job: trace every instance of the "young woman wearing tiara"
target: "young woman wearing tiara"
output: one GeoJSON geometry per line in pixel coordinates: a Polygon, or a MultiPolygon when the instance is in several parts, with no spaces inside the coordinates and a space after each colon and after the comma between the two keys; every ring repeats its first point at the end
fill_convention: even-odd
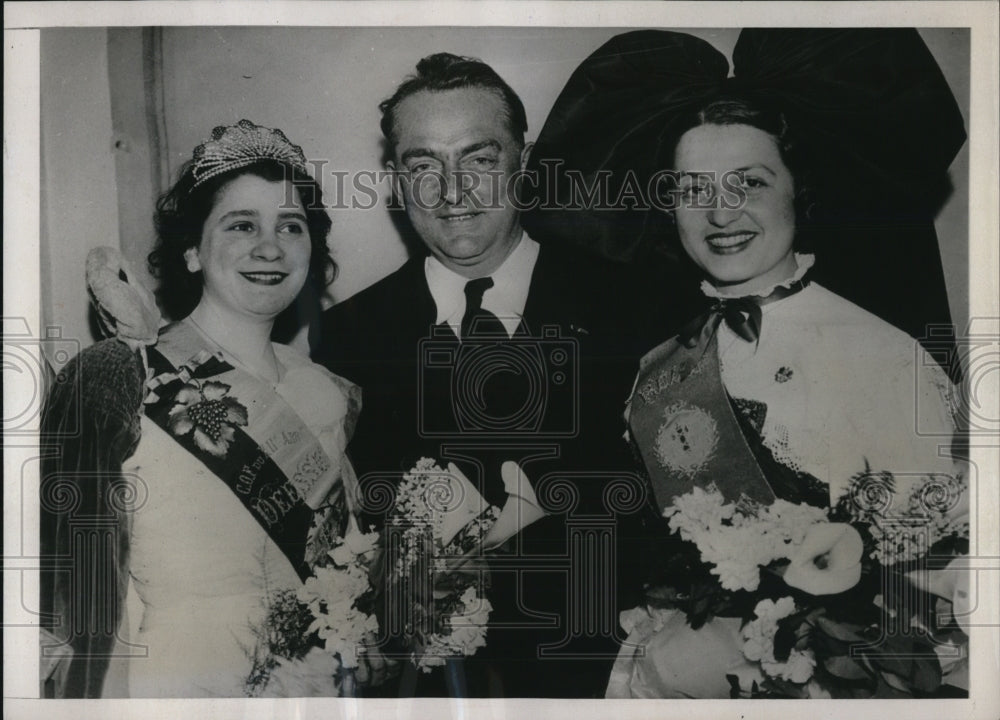
{"type": "Polygon", "coordinates": [[[344,451],[360,406],[360,390],[270,337],[275,318],[294,302],[307,282],[324,289],[335,270],[325,242],[331,224],[301,150],[278,131],[245,121],[217,129],[184,166],[177,182],[156,205],[158,240],[149,264],[160,280],[164,303],[179,320],[159,329],[159,315],[148,293],[133,283],[114,251],[96,252],[88,263],[88,279],[102,316],[117,336],[85,349],[64,370],[47,403],[41,435],[58,439],[58,452],[47,459],[41,476],[43,552],[60,559],[53,572],[43,573],[43,592],[54,636],[74,650],[72,660],[62,668],[55,694],[61,697],[174,697],[243,696],[269,600],[275,592],[300,587],[311,566],[353,522],[356,479],[344,451]],[[82,432],[75,436],[62,433],[74,413],[80,413],[82,432]]]}

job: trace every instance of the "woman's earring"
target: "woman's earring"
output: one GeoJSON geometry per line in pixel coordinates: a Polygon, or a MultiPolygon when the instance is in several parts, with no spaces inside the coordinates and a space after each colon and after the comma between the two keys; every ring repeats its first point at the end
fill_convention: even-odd
{"type": "Polygon", "coordinates": [[[198,272],[202,270],[198,253],[196,248],[189,248],[183,253],[188,271],[192,273],[198,272]]]}

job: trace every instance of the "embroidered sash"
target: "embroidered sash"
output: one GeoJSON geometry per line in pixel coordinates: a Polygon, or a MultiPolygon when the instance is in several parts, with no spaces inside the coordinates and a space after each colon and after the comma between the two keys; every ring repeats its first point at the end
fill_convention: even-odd
{"type": "Polygon", "coordinates": [[[741,430],[722,382],[717,347],[716,323],[709,322],[705,325],[697,343],[690,346],[674,338],[657,347],[643,358],[629,408],[629,427],[649,476],[658,507],[662,509],[672,504],[673,498],[688,492],[695,486],[706,487],[713,483],[728,501],[749,500],[768,505],[775,497],[741,430]]]}
{"type": "Polygon", "coordinates": [[[157,346],[146,350],[152,377],[147,383],[146,415],[225,483],[285,555],[303,580],[310,575],[310,566],[318,552],[325,551],[347,517],[342,482],[317,514],[303,499],[315,481],[333,466],[320,444],[297,415],[273,389],[204,348],[200,337],[180,322],[165,329],[157,346]],[[175,366],[167,356],[188,358],[175,366]],[[259,443],[247,431],[252,422],[255,434],[262,439],[259,443]],[[311,532],[315,523],[322,532],[311,532]]]}
{"type": "MultiPolygon", "coordinates": [[[[662,509],[671,504],[674,497],[688,492],[695,486],[715,485],[728,502],[747,500],[768,505],[776,497],[758,461],[764,459],[757,432],[746,434],[740,419],[735,414],[721,377],[717,332],[723,322],[744,342],[759,342],[763,306],[784,299],[806,288],[810,281],[803,276],[788,284],[776,287],[766,296],[718,298],[709,311],[682,328],[678,336],[655,348],[642,359],[635,389],[629,402],[628,415],[629,427],[650,478],[658,505],[662,509]]],[[[813,263],[807,258],[803,258],[802,273],[813,263]]]]}

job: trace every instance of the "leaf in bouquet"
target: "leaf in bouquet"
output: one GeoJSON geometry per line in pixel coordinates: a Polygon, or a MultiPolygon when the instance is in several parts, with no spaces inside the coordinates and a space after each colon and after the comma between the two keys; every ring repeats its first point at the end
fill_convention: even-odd
{"type": "Polygon", "coordinates": [[[915,659],[912,677],[912,683],[913,687],[924,693],[930,693],[935,691],[941,686],[942,680],[942,672],[939,660],[935,653],[934,655],[921,657],[915,659]]]}
{"type": "Polygon", "coordinates": [[[879,686],[874,697],[879,698],[902,697],[912,697],[913,691],[905,679],[889,671],[881,671],[879,675],[879,686]]]}
{"type": "Polygon", "coordinates": [[[776,661],[784,663],[788,661],[792,650],[798,640],[795,627],[787,624],[783,625],[779,620],[778,628],[775,634],[774,641],[774,648],[773,653],[776,661]]]}
{"type": "Polygon", "coordinates": [[[937,561],[945,565],[953,556],[969,554],[969,538],[956,532],[943,537],[935,541],[930,547],[928,551],[927,558],[929,562],[937,561]]]}
{"type": "Polygon", "coordinates": [[[799,685],[776,677],[767,677],[766,684],[767,693],[760,697],[785,698],[803,698],[807,697],[807,691],[803,685],[799,685]]]}
{"type": "Polygon", "coordinates": [[[870,674],[858,660],[844,655],[839,655],[826,658],[823,663],[824,668],[831,674],[839,678],[849,680],[867,680],[872,677],[870,674]]]}
{"type": "Polygon", "coordinates": [[[777,628],[774,641],[774,655],[776,660],[780,662],[786,662],[790,655],[791,650],[797,646],[808,634],[810,616],[815,614],[815,609],[806,608],[777,621],[777,628]]]}
{"type": "Polygon", "coordinates": [[[703,626],[711,617],[711,599],[705,595],[694,600],[691,604],[687,619],[692,629],[696,630],[703,626]]]}
{"type": "Polygon", "coordinates": [[[730,699],[739,699],[741,696],[741,689],[738,676],[731,674],[726,674],[725,678],[729,684],[730,688],[730,699]]]}
{"type": "Polygon", "coordinates": [[[658,608],[664,608],[675,607],[680,597],[678,590],[671,586],[659,585],[654,587],[650,587],[645,589],[643,598],[646,604],[658,608]]]}
{"type": "Polygon", "coordinates": [[[899,655],[897,653],[884,646],[875,651],[879,654],[867,653],[867,656],[871,662],[880,672],[889,673],[900,678],[909,678],[913,671],[913,662],[912,658],[907,656],[913,651],[899,651],[899,655]]]}
{"type": "Polygon", "coordinates": [[[833,620],[823,616],[815,617],[815,623],[820,630],[831,637],[846,643],[861,643],[866,640],[859,634],[864,630],[863,626],[833,620]]]}
{"type": "Polygon", "coordinates": [[[766,578],[775,578],[781,580],[783,586],[784,584],[783,577],[790,564],[789,558],[780,558],[760,567],[762,584],[766,578]]]}

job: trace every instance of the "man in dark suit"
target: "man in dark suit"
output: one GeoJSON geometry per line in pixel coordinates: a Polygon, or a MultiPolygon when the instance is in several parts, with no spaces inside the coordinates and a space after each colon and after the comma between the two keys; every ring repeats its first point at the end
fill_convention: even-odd
{"type": "Polygon", "coordinates": [[[524,141],[526,114],[517,94],[486,64],[446,53],[423,58],[413,75],[381,107],[395,189],[428,254],[414,257],[392,274],[325,313],[313,353],[316,360],[363,387],[363,410],[349,449],[364,488],[380,479],[397,481],[422,456],[456,464],[492,505],[503,506],[506,495],[499,471],[505,460],[518,462],[549,516],[522,531],[492,556],[492,613],[486,647],[434,684],[422,680],[417,693],[504,697],[602,697],[619,639],[617,612],[631,606],[621,590],[635,584],[623,570],[620,551],[629,521],[643,505],[643,490],[624,440],[621,412],[648,336],[635,328],[642,309],[632,306],[622,270],[560,247],[542,246],[522,231],[515,192],[532,145],[524,141]]]}

